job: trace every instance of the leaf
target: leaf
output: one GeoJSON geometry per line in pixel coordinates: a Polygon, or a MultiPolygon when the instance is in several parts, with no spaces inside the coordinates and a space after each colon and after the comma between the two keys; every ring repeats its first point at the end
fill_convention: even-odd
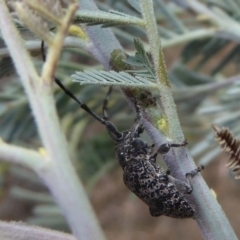
{"type": "Polygon", "coordinates": [[[9,57],[5,57],[4,59],[3,57],[1,61],[0,59],[0,78],[2,78],[11,74],[15,73],[15,70],[14,65],[11,58],[9,57]]]}
{"type": "Polygon", "coordinates": [[[128,70],[124,72],[106,71],[92,71],[76,72],[76,74],[72,75],[73,79],[78,82],[82,85],[86,84],[101,85],[111,85],[124,87],[129,88],[137,87],[138,88],[156,88],[157,86],[155,78],[155,74],[150,61],[146,52],[143,47],[142,43],[137,39],[135,39],[134,42],[136,48],[136,52],[135,56],[131,56],[127,59],[123,61],[130,65],[135,67],[134,69],[128,70]]]}
{"type": "MultiPolygon", "coordinates": [[[[134,44],[137,52],[136,52],[135,56],[131,56],[129,57],[125,60],[123,61],[125,62],[132,66],[145,69],[146,73],[148,73],[150,79],[155,80],[155,72],[153,68],[149,58],[146,52],[143,47],[143,45],[138,39],[134,39],[134,44]]],[[[133,72],[135,76],[136,75],[142,76],[138,68],[136,71],[132,70],[128,71],[129,72],[133,72]]]]}
{"type": "Polygon", "coordinates": [[[139,0],[128,0],[128,2],[135,10],[141,14],[141,8],[139,2],[139,0]]]}
{"type": "Polygon", "coordinates": [[[233,168],[233,172],[235,175],[235,179],[240,179],[240,153],[239,149],[240,145],[240,139],[234,137],[232,133],[228,130],[230,129],[224,127],[222,128],[221,129],[214,125],[212,125],[213,128],[215,132],[215,140],[219,142],[219,144],[224,152],[229,153],[230,155],[229,159],[226,165],[229,169],[233,168]]]}
{"type": "Polygon", "coordinates": [[[90,26],[102,24],[104,25],[103,27],[121,26],[128,25],[139,25],[143,24],[143,20],[140,18],[123,13],[116,11],[112,10],[108,12],[102,11],[93,12],[95,11],[80,10],[82,11],[78,11],[74,19],[74,23],[86,23],[90,26]]]}
{"type": "Polygon", "coordinates": [[[107,85],[124,87],[129,88],[156,88],[157,84],[146,78],[144,78],[140,76],[133,76],[128,73],[124,72],[106,71],[100,70],[102,71],[92,71],[76,72],[76,73],[72,75],[73,81],[78,82],[82,85],[90,84],[95,85],[107,85]]]}

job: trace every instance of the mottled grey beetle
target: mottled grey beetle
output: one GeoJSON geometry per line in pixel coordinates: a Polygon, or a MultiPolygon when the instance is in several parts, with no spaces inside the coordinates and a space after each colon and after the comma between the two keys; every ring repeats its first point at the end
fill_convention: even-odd
{"type": "Polygon", "coordinates": [[[108,120],[106,108],[107,108],[108,99],[111,89],[109,91],[104,102],[103,109],[103,119],[90,110],[87,105],[78,100],[71,92],[66,89],[58,79],[55,79],[56,83],[62,88],[64,92],[77,102],[80,106],[83,109],[105,126],[109,134],[116,144],[115,152],[119,162],[123,170],[123,180],[126,186],[149,206],[149,211],[152,216],[157,216],[164,215],[175,218],[186,218],[194,216],[194,211],[188,201],[184,198],[184,194],[189,194],[192,192],[192,188],[189,179],[194,176],[204,168],[202,166],[186,174],[188,184],[182,181],[175,179],[164,171],[163,168],[156,164],[156,158],[158,154],[165,154],[169,151],[171,147],[179,147],[184,146],[188,143],[185,141],[179,144],[171,143],[162,144],[155,153],[152,153],[152,147],[147,145],[140,137],[140,135],[144,130],[140,122],[140,112],[138,107],[136,104],[137,114],[137,119],[131,130],[122,132],[119,132],[115,126],[108,120]]]}
{"type": "MultiPolygon", "coordinates": [[[[156,164],[156,158],[158,154],[165,154],[169,151],[171,147],[181,147],[187,144],[186,140],[179,144],[173,143],[166,143],[159,146],[156,152],[152,153],[152,147],[147,145],[140,137],[140,135],[144,130],[141,124],[141,118],[139,106],[135,103],[137,118],[131,130],[122,132],[118,131],[114,124],[109,121],[107,115],[107,105],[109,96],[111,91],[111,86],[103,104],[103,118],[100,117],[88,108],[88,106],[79,100],[55,77],[55,82],[65,93],[79,104],[79,106],[105,126],[109,134],[116,144],[115,152],[119,162],[123,170],[123,180],[126,186],[149,206],[149,211],[152,216],[157,216],[164,215],[175,218],[185,218],[194,217],[194,210],[184,196],[184,194],[189,194],[193,191],[189,180],[204,168],[201,166],[187,174],[186,177],[188,184],[182,181],[176,179],[165,172],[162,167],[156,164]]],[[[42,51],[43,59],[45,62],[44,43],[42,40],[42,51]]]]}

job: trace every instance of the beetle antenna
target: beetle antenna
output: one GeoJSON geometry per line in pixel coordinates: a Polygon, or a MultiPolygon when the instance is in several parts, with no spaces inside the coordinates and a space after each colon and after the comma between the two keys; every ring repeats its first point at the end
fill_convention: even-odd
{"type": "MultiPolygon", "coordinates": [[[[86,104],[81,102],[76,96],[64,86],[58,78],[54,77],[55,82],[65,93],[67,95],[71,98],[76,102],[78,103],[80,107],[88,113],[98,121],[104,125],[106,126],[106,121],[105,119],[100,117],[91,110],[86,104]]],[[[44,49],[44,41],[43,42],[42,40],[41,45],[42,56],[44,63],[46,59],[46,57],[44,49]]]]}
{"type": "Polygon", "coordinates": [[[105,98],[104,101],[102,111],[103,109],[103,119],[106,121],[108,121],[107,104],[108,105],[110,95],[111,95],[112,90],[112,86],[110,86],[105,98]]]}

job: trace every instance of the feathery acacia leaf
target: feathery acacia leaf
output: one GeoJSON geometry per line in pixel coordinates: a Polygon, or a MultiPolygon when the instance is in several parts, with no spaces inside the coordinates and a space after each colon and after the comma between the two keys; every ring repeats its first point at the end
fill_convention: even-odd
{"type": "Polygon", "coordinates": [[[155,80],[155,73],[149,58],[145,50],[144,49],[143,44],[138,40],[140,39],[134,39],[134,44],[137,52],[136,52],[135,56],[131,56],[127,58],[127,59],[123,61],[127,63],[130,65],[135,67],[142,68],[144,68],[139,71],[137,70],[131,70],[127,72],[134,72],[134,76],[135,75],[143,76],[141,71],[145,70],[144,74],[147,74],[147,77],[155,80]]]}
{"type": "Polygon", "coordinates": [[[229,153],[230,155],[230,157],[227,164],[226,165],[229,169],[233,169],[233,173],[235,174],[235,179],[240,179],[240,139],[236,139],[229,130],[228,128],[223,128],[221,129],[214,125],[213,124],[213,128],[215,132],[215,137],[216,141],[218,141],[223,151],[229,153]]]}
{"type": "Polygon", "coordinates": [[[113,11],[113,10],[108,12],[100,11],[95,12],[91,11],[83,10],[82,11],[78,11],[74,19],[74,23],[87,23],[87,25],[96,25],[103,24],[102,28],[103,27],[121,26],[128,25],[144,25],[144,21],[140,18],[128,15],[129,14],[122,13],[118,11],[113,11]]]}
{"type": "Polygon", "coordinates": [[[119,86],[129,88],[156,88],[157,84],[146,78],[145,78],[138,76],[133,76],[128,73],[124,72],[106,71],[100,70],[102,71],[92,71],[76,72],[76,73],[72,75],[73,81],[78,82],[82,85],[88,85],[86,84],[97,85],[104,85],[119,86]]]}
{"type": "Polygon", "coordinates": [[[142,43],[137,39],[135,39],[134,42],[136,48],[136,52],[135,56],[131,56],[124,60],[122,60],[131,66],[131,70],[122,71],[118,72],[114,71],[96,71],[98,70],[91,71],[77,72],[71,76],[75,82],[79,82],[82,85],[88,85],[86,84],[95,85],[105,85],[118,86],[128,88],[157,88],[157,84],[156,84],[154,71],[151,64],[146,52],[143,47],[142,43]]]}

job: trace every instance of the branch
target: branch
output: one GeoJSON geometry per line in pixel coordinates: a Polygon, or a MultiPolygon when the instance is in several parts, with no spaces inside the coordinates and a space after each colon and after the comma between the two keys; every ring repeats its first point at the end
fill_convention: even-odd
{"type": "Polygon", "coordinates": [[[31,150],[25,149],[21,147],[10,145],[4,142],[0,139],[0,156],[2,161],[7,161],[5,162],[21,165],[27,167],[28,167],[33,170],[38,171],[39,168],[45,164],[45,160],[38,152],[31,150]]]}
{"type": "Polygon", "coordinates": [[[72,235],[44,228],[35,226],[29,226],[23,223],[13,222],[8,223],[1,221],[0,222],[0,239],[10,240],[10,239],[14,240],[15,239],[23,239],[40,240],[44,239],[45,240],[76,240],[76,238],[72,235]]]}
{"type": "Polygon", "coordinates": [[[12,21],[4,0],[0,0],[0,24],[1,32],[8,47],[16,68],[29,99],[33,113],[37,123],[39,132],[44,146],[47,152],[46,160],[37,173],[44,181],[59,205],[71,228],[75,236],[79,239],[98,239],[103,240],[105,239],[96,219],[95,215],[82,185],[78,178],[72,165],[67,150],[66,140],[61,131],[59,122],[52,93],[52,86],[51,82],[42,80],[38,75],[35,69],[28,53],[24,47],[21,39],[12,21]]]}

